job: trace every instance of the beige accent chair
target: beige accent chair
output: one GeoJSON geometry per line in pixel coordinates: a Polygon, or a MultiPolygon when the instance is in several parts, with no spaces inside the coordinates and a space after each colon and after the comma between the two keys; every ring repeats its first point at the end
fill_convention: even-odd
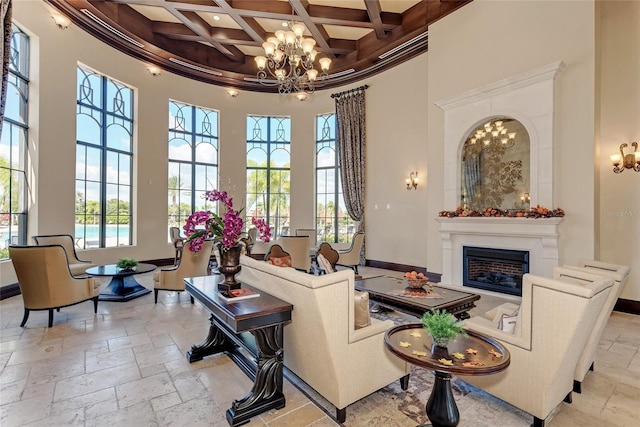
{"type": "Polygon", "coordinates": [[[478,316],[465,320],[465,327],[498,340],[509,350],[511,356],[510,367],[499,373],[482,376],[458,376],[463,380],[480,388],[534,416],[534,427],[543,427],[546,419],[563,400],[570,403],[573,384],[573,374],[580,355],[612,288],[613,280],[601,276],[583,275],[581,280],[554,279],[525,274],[523,278],[522,298],[514,333],[498,330],[493,320],[478,316]]]}
{"type": "MultiPolygon", "coordinates": [[[[576,367],[574,375],[574,391],[578,393],[582,392],[582,384],[589,370],[594,370],[595,359],[599,343],[608,320],[621,293],[625,286],[630,274],[630,269],[628,266],[591,260],[581,259],[578,262],[578,267],[565,265],[563,268],[580,271],[612,278],[614,281],[612,289],[591,333],[576,367]]],[[[567,271],[559,273],[564,276],[570,275],[567,271]]]]}
{"type": "Polygon", "coordinates": [[[250,240],[251,245],[252,244],[258,241],[259,235],[259,230],[255,227],[253,227],[248,230],[247,234],[250,240]]]}
{"type": "Polygon", "coordinates": [[[360,255],[361,251],[364,241],[365,233],[361,231],[354,234],[351,244],[350,248],[346,250],[338,250],[339,256],[338,262],[335,264],[351,268],[358,274],[358,266],[360,262],[360,255]]]}
{"type": "Polygon", "coordinates": [[[69,269],[65,249],[59,245],[17,246],[9,245],[9,252],[12,263],[15,270],[24,303],[24,316],[20,326],[24,327],[29,317],[30,311],[49,310],[48,327],[53,327],[53,310],[77,304],[89,300],[94,301],[94,313],[97,313],[98,299],[101,283],[98,279],[91,277],[74,277],[69,269]]]}
{"type": "Polygon", "coordinates": [[[410,366],[384,347],[384,333],[395,325],[392,320],[370,319],[371,324],[358,329],[355,325],[356,302],[353,270],[344,270],[320,276],[312,275],[290,268],[281,268],[242,255],[241,260],[242,269],[238,276],[239,281],[293,304],[292,321],[284,327],[284,365],[337,408],[337,419],[344,423],[347,406],[401,378],[402,389],[407,389],[410,366]]]}
{"type": "Polygon", "coordinates": [[[307,229],[301,228],[295,230],[295,236],[308,236],[309,238],[309,248],[310,254],[314,254],[316,252],[317,238],[317,231],[314,229],[307,229]]]}
{"type": "MultiPolygon", "coordinates": [[[[154,272],[153,278],[154,282],[154,299],[156,305],[157,303],[159,290],[180,292],[185,290],[184,278],[206,276],[209,274],[209,263],[213,249],[213,241],[208,240],[203,243],[201,251],[197,252],[193,252],[186,246],[180,259],[180,263],[176,266],[154,272]]],[[[190,303],[194,303],[193,296],[190,303]]]]}
{"type": "Polygon", "coordinates": [[[185,244],[186,238],[181,236],[179,227],[169,227],[170,238],[175,249],[174,265],[177,265],[179,261],[185,244]]]}
{"type": "Polygon", "coordinates": [[[280,258],[288,256],[290,257],[290,254],[283,250],[283,248],[278,244],[272,244],[269,248],[268,252],[264,255],[264,261],[269,261],[270,257],[275,257],[280,258]]]}
{"type": "Polygon", "coordinates": [[[68,234],[59,234],[55,235],[36,235],[32,236],[36,244],[40,246],[49,245],[59,245],[63,247],[67,257],[69,269],[73,276],[79,276],[86,275],[86,269],[96,266],[97,265],[89,261],[79,259],[75,250],[74,240],[72,236],[68,234]]]}
{"type": "Polygon", "coordinates": [[[309,251],[309,236],[280,236],[275,242],[280,245],[284,251],[290,254],[292,266],[294,268],[308,273],[311,268],[311,257],[309,251]]]}
{"type": "Polygon", "coordinates": [[[327,242],[323,242],[319,247],[316,253],[316,258],[317,270],[319,274],[331,273],[335,271],[335,266],[338,261],[339,257],[339,253],[327,242]],[[326,264],[318,259],[321,254],[325,261],[326,259],[326,264]]]}

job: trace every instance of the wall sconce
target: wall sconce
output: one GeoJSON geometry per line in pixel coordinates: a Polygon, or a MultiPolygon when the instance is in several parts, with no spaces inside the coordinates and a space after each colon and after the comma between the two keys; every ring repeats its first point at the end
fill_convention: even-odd
{"type": "Polygon", "coordinates": [[[530,203],[530,194],[527,192],[526,192],[520,197],[522,205],[530,203]]]}
{"type": "Polygon", "coordinates": [[[51,14],[52,18],[58,27],[58,28],[63,30],[68,28],[71,23],[71,20],[65,16],[58,14],[51,14]]]}
{"type": "Polygon", "coordinates": [[[154,77],[160,75],[162,70],[159,67],[155,66],[151,66],[147,67],[148,72],[154,77]]]}
{"type": "Polygon", "coordinates": [[[638,142],[632,142],[631,145],[634,148],[633,153],[624,154],[624,148],[628,147],[628,143],[624,143],[620,145],[620,154],[611,155],[610,158],[613,165],[613,169],[614,173],[620,173],[627,169],[632,169],[636,171],[636,172],[640,172],[640,152],[637,151],[638,146],[638,142]]]}
{"type": "Polygon", "coordinates": [[[306,92],[298,92],[294,94],[295,98],[299,101],[304,101],[306,100],[308,96],[306,92]]]}
{"type": "Polygon", "coordinates": [[[418,173],[417,171],[415,172],[411,172],[409,178],[405,179],[406,187],[407,190],[417,189],[418,184],[419,182],[418,173]]]}
{"type": "Polygon", "coordinates": [[[235,89],[228,89],[227,92],[228,95],[233,98],[237,97],[239,95],[239,91],[235,89]]]}

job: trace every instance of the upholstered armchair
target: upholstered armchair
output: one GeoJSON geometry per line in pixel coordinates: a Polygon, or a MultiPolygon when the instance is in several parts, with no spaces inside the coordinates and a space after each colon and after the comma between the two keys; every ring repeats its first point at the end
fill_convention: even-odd
{"type": "Polygon", "coordinates": [[[351,244],[350,248],[345,250],[339,250],[339,257],[337,265],[344,266],[351,268],[358,274],[358,266],[360,262],[360,254],[364,241],[365,233],[361,231],[354,234],[351,244]]]}
{"type": "Polygon", "coordinates": [[[45,245],[59,245],[63,247],[67,257],[69,269],[73,276],[85,275],[86,269],[96,266],[97,265],[89,261],[79,259],[75,250],[74,238],[68,234],[57,234],[55,235],[38,235],[32,236],[36,244],[40,246],[45,245]]]}
{"type": "Polygon", "coordinates": [[[577,267],[565,265],[563,270],[558,270],[558,274],[562,276],[572,276],[572,272],[565,271],[568,269],[573,271],[586,272],[607,277],[612,278],[614,282],[610,293],[591,333],[588,339],[584,349],[577,364],[574,375],[574,391],[580,393],[582,389],[582,383],[588,372],[594,369],[595,358],[599,343],[610,315],[629,277],[630,272],[630,268],[627,266],[591,260],[579,259],[577,267]]]}
{"type": "Polygon", "coordinates": [[[491,337],[501,342],[511,353],[510,366],[503,372],[482,376],[459,376],[464,380],[525,411],[534,416],[534,426],[542,427],[550,413],[564,400],[570,402],[575,367],[591,331],[594,326],[610,292],[613,282],[610,278],[591,276],[592,281],[583,280],[579,283],[562,279],[555,279],[526,274],[523,278],[522,300],[516,318],[515,331],[509,332],[497,329],[495,322],[487,318],[478,316],[465,320],[465,327],[491,337]]]}
{"type": "Polygon", "coordinates": [[[181,256],[186,239],[186,238],[181,236],[179,227],[169,227],[170,238],[175,249],[174,265],[177,265],[181,256]]]}
{"type": "Polygon", "coordinates": [[[77,304],[89,300],[94,301],[94,313],[97,313],[98,299],[100,288],[100,281],[92,277],[74,277],[69,269],[65,249],[60,245],[18,246],[10,245],[9,249],[10,257],[15,270],[24,303],[24,315],[20,326],[24,327],[29,317],[30,311],[45,310],[49,311],[48,328],[53,326],[53,310],[77,304]]]}
{"type": "Polygon", "coordinates": [[[308,236],[309,238],[309,248],[310,254],[314,253],[316,249],[317,239],[317,231],[314,229],[306,229],[300,228],[295,230],[295,236],[308,236]]]}
{"type": "Polygon", "coordinates": [[[335,266],[338,261],[339,257],[339,253],[327,242],[323,242],[319,247],[316,253],[316,262],[319,274],[327,273],[331,273],[335,271],[335,266]],[[321,258],[318,256],[322,256],[321,258]]]}
{"type": "MultiPolygon", "coordinates": [[[[185,290],[185,284],[183,279],[189,277],[198,277],[208,275],[209,262],[213,249],[213,240],[208,240],[203,243],[200,252],[193,252],[186,246],[183,252],[178,265],[176,266],[156,271],[153,276],[154,286],[154,300],[157,305],[158,295],[159,290],[180,292],[185,290]]],[[[194,302],[193,296],[190,303],[194,302]]]]}
{"type": "Polygon", "coordinates": [[[280,244],[285,252],[289,253],[291,257],[291,263],[294,268],[305,272],[309,272],[311,267],[311,257],[309,251],[310,244],[309,243],[309,236],[280,236],[276,241],[276,243],[280,244]]]}

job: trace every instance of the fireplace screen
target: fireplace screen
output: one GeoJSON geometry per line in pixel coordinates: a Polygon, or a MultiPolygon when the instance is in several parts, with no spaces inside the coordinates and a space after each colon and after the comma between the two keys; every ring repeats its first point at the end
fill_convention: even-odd
{"type": "Polygon", "coordinates": [[[463,285],[470,287],[521,296],[522,294],[522,278],[524,274],[529,272],[529,251],[523,251],[463,246],[463,285]]]}

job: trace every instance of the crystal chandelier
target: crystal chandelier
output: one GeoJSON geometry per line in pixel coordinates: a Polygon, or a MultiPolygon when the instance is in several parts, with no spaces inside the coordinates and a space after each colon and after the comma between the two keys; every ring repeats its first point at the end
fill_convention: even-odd
{"type": "MultiPolygon", "coordinates": [[[[305,25],[290,20],[288,24],[289,31],[279,30],[275,32],[275,37],[270,37],[262,45],[266,56],[256,56],[255,60],[258,67],[257,77],[260,83],[267,86],[278,85],[279,94],[291,93],[295,94],[312,93],[315,89],[315,82],[318,76],[318,71],[314,67],[314,63],[317,53],[315,49],[316,41],[311,38],[303,38],[305,25]],[[267,73],[277,80],[267,79],[267,73]]],[[[331,59],[325,57],[318,60],[321,70],[321,76],[327,77],[331,59]]]]}
{"type": "Polygon", "coordinates": [[[484,125],[484,129],[478,129],[473,136],[469,138],[469,143],[474,144],[481,141],[483,144],[483,149],[488,148],[497,147],[501,145],[503,149],[511,148],[515,143],[516,132],[509,132],[507,128],[503,126],[504,120],[497,120],[493,122],[489,122],[484,125]]]}

